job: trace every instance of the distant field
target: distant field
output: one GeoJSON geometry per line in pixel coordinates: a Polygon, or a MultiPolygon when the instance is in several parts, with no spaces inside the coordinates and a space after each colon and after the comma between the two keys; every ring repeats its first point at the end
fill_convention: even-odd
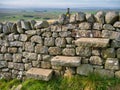
{"type": "MultiPolygon", "coordinates": [[[[20,19],[31,20],[37,20],[38,21],[43,20],[58,19],[58,16],[63,13],[66,13],[66,9],[24,9],[26,10],[22,9],[0,9],[0,22],[12,21],[16,21],[20,19]]],[[[94,14],[99,10],[83,10],[75,9],[70,11],[72,12],[70,13],[73,13],[81,11],[86,13],[90,13],[94,14]]]]}

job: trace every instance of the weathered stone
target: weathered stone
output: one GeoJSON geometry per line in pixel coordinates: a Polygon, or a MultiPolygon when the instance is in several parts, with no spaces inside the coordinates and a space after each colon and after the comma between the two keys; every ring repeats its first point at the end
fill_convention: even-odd
{"type": "Polygon", "coordinates": [[[29,30],[24,32],[29,35],[33,35],[37,34],[36,30],[29,30]]]}
{"type": "Polygon", "coordinates": [[[52,37],[58,37],[58,33],[54,32],[52,33],[52,37]]]}
{"type": "Polygon", "coordinates": [[[55,41],[54,38],[50,37],[52,38],[45,38],[44,41],[44,45],[47,46],[54,46],[55,41]]]}
{"type": "Polygon", "coordinates": [[[21,27],[17,27],[17,32],[22,34],[23,32],[24,34],[24,29],[23,31],[21,27]]]}
{"type": "Polygon", "coordinates": [[[15,47],[9,47],[8,50],[9,53],[16,53],[17,52],[17,48],[15,47]]]}
{"type": "Polygon", "coordinates": [[[71,36],[71,32],[69,31],[65,31],[63,32],[59,32],[59,36],[62,37],[70,37],[71,36]]]}
{"type": "Polygon", "coordinates": [[[80,12],[76,13],[76,21],[80,21],[81,22],[85,20],[85,14],[83,12],[80,12]]]}
{"type": "Polygon", "coordinates": [[[64,24],[65,22],[66,15],[64,14],[60,14],[62,15],[59,15],[58,21],[60,24],[64,24]]]}
{"type": "Polygon", "coordinates": [[[89,58],[83,57],[82,56],[81,63],[84,64],[88,64],[89,62],[89,58]]]}
{"type": "Polygon", "coordinates": [[[14,63],[12,62],[8,62],[8,68],[13,68],[14,67],[14,63]]]}
{"type": "Polygon", "coordinates": [[[74,14],[70,15],[70,21],[69,19],[70,23],[75,23],[76,21],[76,16],[77,15],[74,14]]]}
{"type": "Polygon", "coordinates": [[[40,62],[38,61],[32,61],[32,66],[35,67],[40,67],[40,62]]]}
{"type": "Polygon", "coordinates": [[[79,35],[77,36],[83,37],[87,38],[85,37],[91,37],[91,34],[93,38],[94,36],[94,38],[97,37],[98,38],[102,36],[101,31],[95,30],[90,31],[92,30],[80,30],[75,32],[79,35]]]}
{"type": "Polygon", "coordinates": [[[57,66],[64,66],[75,67],[80,65],[81,63],[81,58],[79,57],[75,57],[61,56],[56,56],[51,59],[51,64],[57,66]]]}
{"type": "Polygon", "coordinates": [[[38,54],[37,60],[40,61],[42,60],[42,55],[40,54],[38,54]]]}
{"type": "Polygon", "coordinates": [[[25,41],[23,42],[27,41],[28,37],[26,34],[20,34],[19,40],[21,41],[25,41]]]}
{"type": "Polygon", "coordinates": [[[38,53],[43,54],[47,54],[48,52],[48,47],[44,46],[40,45],[42,44],[37,44],[35,47],[35,52],[38,53]]]}
{"type": "Polygon", "coordinates": [[[120,46],[120,41],[112,40],[111,47],[115,48],[119,48],[120,46]]]}
{"type": "Polygon", "coordinates": [[[89,13],[88,14],[87,12],[86,17],[87,22],[92,23],[96,22],[95,21],[94,15],[89,13]]]}
{"type": "Polygon", "coordinates": [[[25,51],[32,52],[34,51],[34,46],[35,44],[30,42],[26,42],[25,45],[25,51]]]}
{"type": "Polygon", "coordinates": [[[120,60],[120,48],[118,48],[117,51],[117,58],[119,58],[120,60]]]}
{"type": "Polygon", "coordinates": [[[62,53],[64,54],[62,55],[70,56],[74,56],[75,54],[75,49],[73,48],[66,48],[64,49],[63,49],[62,53]]]}
{"type": "Polygon", "coordinates": [[[35,29],[34,24],[35,26],[36,22],[35,20],[31,20],[30,22],[32,30],[33,29],[35,29]]]}
{"type": "Polygon", "coordinates": [[[117,28],[120,28],[120,21],[116,21],[118,22],[115,22],[113,26],[117,28]]]}
{"type": "Polygon", "coordinates": [[[43,44],[43,42],[42,37],[41,37],[37,35],[31,37],[31,42],[40,43],[38,44],[43,44]]]}
{"type": "Polygon", "coordinates": [[[111,11],[110,11],[106,13],[105,18],[106,23],[113,24],[116,20],[117,22],[118,14],[118,13],[111,11]]]}
{"type": "Polygon", "coordinates": [[[103,29],[108,30],[115,30],[115,28],[110,24],[104,24],[103,27],[103,29]]]}
{"type": "Polygon", "coordinates": [[[60,55],[62,53],[61,48],[57,47],[50,47],[48,50],[50,55],[60,55]]]}
{"type": "Polygon", "coordinates": [[[91,56],[89,61],[90,61],[91,64],[100,65],[104,64],[103,63],[103,60],[98,56],[91,56]]]}
{"type": "Polygon", "coordinates": [[[0,24],[0,33],[1,33],[3,28],[3,24],[1,22],[0,24]]]}
{"type": "Polygon", "coordinates": [[[54,32],[61,32],[62,30],[62,26],[61,25],[57,25],[53,26],[52,24],[51,29],[51,31],[54,32]]]}
{"type": "Polygon", "coordinates": [[[35,25],[35,28],[38,29],[45,28],[49,27],[49,23],[46,21],[39,21],[41,22],[37,22],[35,25]]]}
{"type": "Polygon", "coordinates": [[[4,60],[4,58],[3,54],[0,54],[0,61],[3,60],[4,60]]]}
{"type": "Polygon", "coordinates": [[[83,22],[79,24],[79,28],[82,30],[90,30],[91,28],[91,24],[87,22],[83,22]]]}
{"type": "Polygon", "coordinates": [[[65,47],[66,43],[66,42],[65,38],[56,38],[55,43],[56,46],[61,47],[65,47]]]}
{"type": "Polygon", "coordinates": [[[91,48],[87,47],[77,47],[76,50],[76,54],[82,56],[83,57],[87,57],[91,56],[92,50],[91,52],[91,48]]]}
{"type": "Polygon", "coordinates": [[[22,20],[21,21],[21,28],[25,30],[30,30],[31,28],[30,23],[28,21],[22,20]]]}
{"type": "Polygon", "coordinates": [[[2,53],[6,53],[7,51],[7,47],[5,46],[1,46],[1,51],[2,53]]]}
{"type": "Polygon", "coordinates": [[[23,57],[25,57],[27,59],[33,60],[37,60],[37,54],[35,53],[23,52],[23,57]]]}
{"type": "Polygon", "coordinates": [[[18,47],[22,47],[23,45],[23,43],[19,41],[12,41],[14,42],[10,42],[10,46],[15,47],[13,46],[18,47]]]}
{"type": "Polygon", "coordinates": [[[3,33],[5,34],[9,34],[10,32],[10,30],[7,25],[3,25],[3,33]]]}
{"type": "Polygon", "coordinates": [[[115,58],[116,54],[115,53],[115,49],[113,48],[106,48],[108,49],[103,49],[101,53],[102,57],[105,58],[115,58]]]}
{"type": "Polygon", "coordinates": [[[48,69],[52,68],[51,67],[51,63],[50,62],[42,61],[41,62],[41,68],[48,69]]]}
{"type": "Polygon", "coordinates": [[[31,63],[27,63],[23,66],[25,66],[25,70],[30,70],[28,69],[32,68],[32,64],[31,63]]]}
{"type": "Polygon", "coordinates": [[[115,70],[119,70],[119,60],[116,58],[107,58],[106,62],[105,63],[105,69],[115,70]]]}
{"type": "Polygon", "coordinates": [[[93,29],[98,30],[102,30],[102,25],[103,27],[102,23],[94,23],[93,25],[93,29]]]}
{"type": "Polygon", "coordinates": [[[75,48],[76,46],[72,44],[68,44],[67,46],[66,44],[66,48],[75,48]]]}
{"type": "Polygon", "coordinates": [[[93,73],[93,67],[91,65],[87,64],[83,64],[78,67],[77,68],[77,74],[88,76],[90,73],[93,73]]]}
{"type": "Polygon", "coordinates": [[[120,78],[120,71],[116,71],[115,73],[115,77],[120,78]]]}
{"type": "Polygon", "coordinates": [[[100,56],[101,54],[100,55],[100,50],[96,49],[93,49],[92,51],[92,55],[96,56],[100,56]]]}
{"type": "Polygon", "coordinates": [[[120,32],[112,31],[107,30],[103,30],[102,33],[102,37],[105,38],[114,39],[118,41],[120,41],[120,32]]]}
{"type": "Polygon", "coordinates": [[[44,32],[42,35],[42,37],[51,37],[52,35],[52,33],[50,32],[44,32]]]}
{"type": "Polygon", "coordinates": [[[40,80],[49,81],[51,78],[52,77],[52,73],[53,71],[49,69],[45,69],[37,68],[32,68],[26,72],[26,76],[29,78],[39,79],[40,80]]]}
{"type": "Polygon", "coordinates": [[[100,23],[104,24],[105,22],[105,13],[102,11],[100,11],[96,13],[95,18],[98,23],[100,23]]]}
{"type": "Polygon", "coordinates": [[[64,75],[64,76],[69,77],[73,76],[76,72],[75,68],[67,67],[66,68],[64,75]]]}
{"type": "Polygon", "coordinates": [[[93,65],[93,68],[96,69],[103,69],[104,67],[105,66],[97,65],[93,65]]]}
{"type": "Polygon", "coordinates": [[[14,67],[13,68],[17,70],[24,70],[24,64],[22,63],[14,63],[14,67]]]}
{"type": "Polygon", "coordinates": [[[79,46],[90,47],[107,47],[109,44],[109,39],[105,39],[97,38],[79,38],[81,39],[78,39],[75,41],[75,45],[79,46]]]}
{"type": "Polygon", "coordinates": [[[12,61],[12,54],[7,53],[5,54],[4,55],[4,59],[7,61],[12,61]]]}
{"type": "Polygon", "coordinates": [[[19,34],[15,34],[14,37],[15,40],[18,41],[19,41],[19,34]]]}
{"type": "Polygon", "coordinates": [[[10,41],[14,41],[14,33],[12,33],[8,35],[8,40],[10,41]]]}
{"type": "Polygon", "coordinates": [[[114,77],[114,72],[109,70],[103,69],[96,69],[93,71],[103,77],[114,77]]]}
{"type": "Polygon", "coordinates": [[[45,61],[50,61],[51,60],[51,56],[49,55],[42,55],[42,60],[45,61]]]}
{"type": "Polygon", "coordinates": [[[72,44],[73,38],[72,37],[68,37],[67,36],[66,41],[68,44],[72,44]]]}
{"type": "Polygon", "coordinates": [[[11,78],[11,73],[9,72],[0,72],[0,77],[1,79],[4,78],[7,80],[10,80],[11,78]]]}
{"type": "Polygon", "coordinates": [[[17,54],[13,54],[13,62],[22,62],[22,54],[18,54],[17,52],[17,54]]]}
{"type": "Polygon", "coordinates": [[[7,67],[7,61],[0,61],[0,69],[3,68],[7,67]]]}

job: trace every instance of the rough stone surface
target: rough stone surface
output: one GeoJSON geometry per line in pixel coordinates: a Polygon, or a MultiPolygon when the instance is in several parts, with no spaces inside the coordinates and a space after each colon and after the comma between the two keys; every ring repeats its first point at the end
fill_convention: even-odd
{"type": "Polygon", "coordinates": [[[80,65],[81,63],[81,58],[79,57],[75,57],[61,56],[56,56],[51,59],[51,64],[57,66],[68,66],[75,67],[80,65]]]}
{"type": "Polygon", "coordinates": [[[103,60],[98,56],[91,56],[90,59],[90,63],[93,64],[98,65],[102,65],[103,64],[103,60]]]}
{"type": "Polygon", "coordinates": [[[42,44],[43,42],[41,37],[37,35],[31,37],[31,42],[33,42],[37,43],[42,44]]]}
{"type": "Polygon", "coordinates": [[[50,55],[60,55],[62,52],[61,48],[57,47],[50,47],[48,50],[50,55]]]}
{"type": "Polygon", "coordinates": [[[47,46],[54,46],[55,40],[54,42],[54,38],[50,37],[52,38],[45,38],[44,41],[44,45],[47,46]]]}
{"type": "Polygon", "coordinates": [[[80,21],[81,22],[85,20],[85,14],[83,12],[80,12],[76,13],[76,21],[80,21]]]}
{"type": "Polygon", "coordinates": [[[64,50],[63,48],[63,52],[62,50],[63,55],[68,56],[74,56],[75,54],[75,49],[73,48],[65,48],[64,50]]]}
{"type": "Polygon", "coordinates": [[[21,47],[23,46],[23,43],[19,41],[13,41],[15,42],[10,42],[10,46],[21,47]]]}
{"type": "Polygon", "coordinates": [[[28,78],[33,78],[41,80],[48,81],[51,79],[52,75],[52,73],[53,71],[49,69],[45,69],[37,68],[33,68],[29,69],[26,73],[26,74],[28,78]]]}
{"type": "Polygon", "coordinates": [[[120,21],[116,21],[118,22],[115,22],[113,26],[117,28],[120,28],[120,21]]]}
{"type": "Polygon", "coordinates": [[[117,50],[117,58],[119,58],[120,60],[120,48],[118,49],[117,50]]]}
{"type": "Polygon", "coordinates": [[[94,23],[95,21],[94,15],[92,14],[86,14],[86,20],[91,23],[94,23]]]}
{"type": "Polygon", "coordinates": [[[15,47],[9,47],[8,50],[9,53],[16,53],[17,52],[17,48],[15,47]]]}
{"type": "Polygon", "coordinates": [[[93,29],[98,30],[102,30],[102,24],[100,23],[94,23],[93,25],[93,29]]]}
{"type": "Polygon", "coordinates": [[[28,38],[26,34],[20,34],[20,36],[19,40],[22,41],[27,41],[27,37],[28,38]]]}
{"type": "Polygon", "coordinates": [[[101,55],[100,50],[96,49],[93,49],[92,51],[92,55],[95,56],[100,56],[101,55]]]}
{"type": "Polygon", "coordinates": [[[92,52],[91,49],[92,48],[86,47],[76,47],[76,54],[81,56],[84,57],[90,57],[92,52]]]}
{"type": "Polygon", "coordinates": [[[113,40],[111,44],[111,47],[115,48],[119,48],[120,46],[120,41],[113,40]]]}
{"type": "Polygon", "coordinates": [[[107,12],[105,16],[105,19],[106,23],[111,24],[112,24],[116,21],[118,17],[118,13],[111,11],[109,12],[107,12]]]}
{"type": "Polygon", "coordinates": [[[107,58],[106,62],[105,63],[105,69],[115,70],[119,70],[119,60],[116,58],[107,58]]]}
{"type": "Polygon", "coordinates": [[[60,37],[70,37],[71,36],[71,32],[69,31],[65,31],[63,32],[59,32],[60,37]]]}
{"type": "Polygon", "coordinates": [[[37,23],[36,22],[35,27],[36,29],[45,28],[47,28],[49,25],[50,24],[46,21],[41,21],[37,23]]]}
{"type": "Polygon", "coordinates": [[[7,61],[0,61],[0,69],[3,68],[7,67],[7,61]]]}
{"type": "Polygon", "coordinates": [[[41,68],[48,69],[52,68],[51,67],[51,63],[50,62],[42,61],[41,62],[41,68]]]}
{"type": "Polygon", "coordinates": [[[65,47],[66,43],[66,42],[65,38],[56,38],[55,43],[56,46],[61,47],[65,47]]]}
{"type": "Polygon", "coordinates": [[[21,23],[21,28],[26,30],[30,30],[31,26],[30,28],[30,23],[27,21],[22,20],[21,23]]]}
{"type": "Polygon", "coordinates": [[[35,51],[36,53],[47,54],[48,52],[48,47],[44,46],[40,45],[42,44],[37,44],[35,47],[35,51]]]}
{"type": "Polygon", "coordinates": [[[87,64],[83,64],[78,67],[77,68],[77,74],[88,76],[90,73],[93,73],[93,69],[92,65],[87,64]]]}
{"type": "Polygon", "coordinates": [[[94,72],[102,76],[103,77],[114,77],[114,72],[109,70],[103,69],[95,69],[94,72]]]}
{"type": "Polygon", "coordinates": [[[35,44],[30,42],[26,42],[25,45],[25,51],[32,52],[34,51],[34,46],[35,44]]]}
{"type": "Polygon", "coordinates": [[[115,73],[115,77],[120,78],[120,71],[116,71],[115,73]]]}
{"type": "Polygon", "coordinates": [[[105,22],[105,13],[102,11],[100,11],[96,13],[95,18],[98,23],[100,23],[104,24],[105,22]]]}
{"type": "Polygon", "coordinates": [[[17,54],[13,54],[13,62],[22,62],[22,54],[18,54],[17,52],[17,54]]]}
{"type": "Polygon", "coordinates": [[[81,39],[77,39],[75,42],[76,45],[78,46],[91,47],[107,47],[109,43],[109,39],[95,38],[79,38],[81,39]]]}
{"type": "Polygon", "coordinates": [[[35,53],[23,52],[23,57],[27,58],[25,59],[36,60],[37,58],[37,54],[35,53]]]}
{"type": "Polygon", "coordinates": [[[103,30],[102,33],[102,37],[105,38],[114,39],[118,41],[120,41],[120,32],[112,31],[107,30],[103,30]]]}
{"type": "Polygon", "coordinates": [[[113,48],[106,48],[108,49],[103,49],[101,54],[103,58],[114,58],[116,56],[115,51],[115,49],[113,48]]]}
{"type": "Polygon", "coordinates": [[[87,30],[91,29],[91,24],[87,22],[84,22],[79,24],[79,28],[82,30],[87,30]]]}
{"type": "Polygon", "coordinates": [[[103,27],[104,30],[115,30],[115,28],[110,24],[104,24],[103,27]]]}
{"type": "Polygon", "coordinates": [[[14,63],[13,65],[15,66],[13,68],[17,70],[24,70],[24,64],[22,63],[14,63]]]}
{"type": "Polygon", "coordinates": [[[4,59],[7,61],[12,61],[13,57],[12,59],[12,54],[7,53],[5,54],[4,55],[4,59]]]}

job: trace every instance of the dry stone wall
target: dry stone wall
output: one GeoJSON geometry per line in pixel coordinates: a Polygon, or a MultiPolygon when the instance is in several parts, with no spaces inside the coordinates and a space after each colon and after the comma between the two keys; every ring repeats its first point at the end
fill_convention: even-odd
{"type": "Polygon", "coordinates": [[[116,12],[106,12],[100,11],[95,14],[96,15],[90,14],[86,14],[81,12],[71,15],[70,14],[70,18],[66,17],[64,14],[59,17],[59,20],[50,24],[46,21],[43,21],[37,22],[33,20],[30,21],[20,20],[16,23],[8,22],[4,23],[0,23],[0,78],[17,78],[21,79],[25,77],[26,75],[26,71],[33,67],[40,68],[49,69],[53,69],[55,75],[66,75],[70,74],[74,75],[75,74],[86,75],[86,76],[91,72],[99,73],[100,75],[105,76],[105,75],[109,77],[120,77],[120,14],[116,12]]]}

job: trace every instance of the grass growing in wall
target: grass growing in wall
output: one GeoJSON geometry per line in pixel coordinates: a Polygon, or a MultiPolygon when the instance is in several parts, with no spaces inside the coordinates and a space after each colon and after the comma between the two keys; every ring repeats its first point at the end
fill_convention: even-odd
{"type": "Polygon", "coordinates": [[[88,77],[82,76],[77,75],[70,78],[64,77],[54,77],[49,81],[48,82],[37,80],[32,79],[28,79],[22,82],[16,79],[8,81],[3,79],[1,80],[0,81],[0,90],[16,90],[12,88],[15,87],[16,87],[21,84],[22,86],[21,90],[120,90],[120,79],[116,78],[112,78],[102,77],[96,74],[90,74],[88,77]]]}

